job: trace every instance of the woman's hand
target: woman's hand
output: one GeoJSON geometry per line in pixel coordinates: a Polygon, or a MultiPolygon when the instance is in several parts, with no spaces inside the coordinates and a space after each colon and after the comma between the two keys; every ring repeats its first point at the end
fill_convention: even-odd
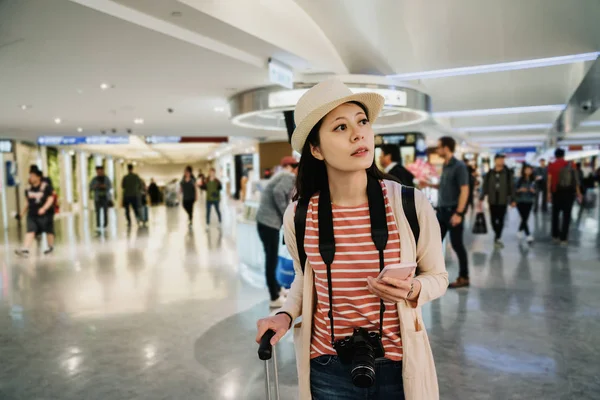
{"type": "Polygon", "coordinates": [[[290,317],[286,314],[279,314],[274,316],[261,319],[257,322],[257,328],[258,332],[256,338],[256,342],[260,343],[262,337],[269,329],[274,331],[276,333],[271,340],[271,345],[275,345],[287,332],[289,329],[291,324],[290,317]]]}
{"type": "Polygon", "coordinates": [[[385,277],[380,280],[376,278],[370,277],[368,279],[368,290],[385,301],[397,303],[403,300],[415,301],[418,298],[421,290],[421,285],[420,281],[416,280],[411,277],[405,280],[395,279],[396,278],[385,277]]]}

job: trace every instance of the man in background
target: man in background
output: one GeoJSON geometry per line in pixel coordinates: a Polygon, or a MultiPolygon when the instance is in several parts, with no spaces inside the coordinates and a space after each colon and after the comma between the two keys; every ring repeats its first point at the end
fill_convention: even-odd
{"type": "Polygon", "coordinates": [[[558,147],[555,151],[556,161],[550,164],[548,168],[548,179],[547,186],[548,196],[547,201],[552,203],[552,238],[555,243],[559,242],[563,246],[568,246],[568,236],[571,219],[571,214],[576,195],[581,202],[582,197],[576,171],[569,162],[565,160],[565,151],[558,147]],[[559,226],[559,219],[562,212],[562,226],[559,226]]]}
{"type": "MultiPolygon", "coordinates": [[[[54,229],[52,221],[53,215],[49,213],[53,206],[54,200],[52,195],[53,189],[47,182],[43,180],[43,176],[40,170],[36,168],[30,172],[29,185],[25,192],[27,204],[21,213],[19,218],[23,218],[27,212],[27,233],[25,237],[23,248],[15,251],[16,254],[23,257],[28,257],[30,248],[37,234],[46,233],[48,237],[54,234],[54,229]]],[[[53,251],[53,247],[49,243],[49,247],[43,254],[48,254],[53,251]]]]}
{"type": "Polygon", "coordinates": [[[392,144],[385,144],[379,147],[381,151],[379,161],[380,165],[384,168],[384,172],[397,178],[402,185],[414,187],[414,175],[402,166],[402,163],[399,146],[392,144]]]}
{"type": "Polygon", "coordinates": [[[548,190],[547,192],[548,169],[545,159],[540,159],[540,165],[535,171],[535,177],[537,185],[538,192],[536,198],[534,206],[534,213],[538,212],[539,203],[540,201],[539,197],[541,197],[542,208],[542,212],[546,213],[548,209],[547,206],[548,190]]]}
{"type": "Polygon", "coordinates": [[[288,206],[294,189],[299,163],[293,156],[283,157],[281,161],[282,170],[270,179],[261,195],[260,205],[256,215],[257,229],[265,251],[265,273],[270,295],[270,308],[278,308],[283,306],[284,299],[280,294],[281,289],[276,277],[280,240],[280,231],[283,224],[283,217],[288,206]]]}
{"type": "Polygon", "coordinates": [[[484,178],[482,188],[480,201],[484,201],[487,196],[489,205],[491,217],[491,221],[495,234],[495,248],[503,248],[504,245],[501,239],[504,226],[504,221],[509,205],[516,206],[514,202],[515,192],[514,181],[512,173],[505,165],[505,154],[496,154],[494,161],[495,165],[493,169],[488,172],[484,178]]]}
{"type": "Polygon", "coordinates": [[[109,202],[111,194],[112,186],[110,179],[105,174],[103,166],[96,166],[96,177],[93,178],[90,184],[90,191],[93,193],[94,197],[97,227],[98,232],[102,228],[106,228],[108,223],[108,214],[109,202]]]}
{"type": "Polygon", "coordinates": [[[141,178],[133,172],[134,168],[132,164],[128,164],[128,174],[122,179],[123,199],[123,206],[125,210],[128,226],[131,226],[130,207],[133,208],[137,221],[141,221],[140,209],[141,205],[141,195],[143,188],[143,184],[141,178]]]}
{"type": "Polygon", "coordinates": [[[466,165],[455,157],[456,141],[451,137],[441,137],[438,141],[437,153],[445,161],[439,185],[426,184],[425,186],[433,187],[439,189],[437,215],[441,229],[442,241],[448,232],[450,232],[451,245],[457,255],[459,263],[459,275],[456,281],[450,284],[448,288],[457,288],[468,287],[470,284],[467,252],[463,240],[464,220],[469,194],[469,174],[466,165]]]}
{"type": "Polygon", "coordinates": [[[148,194],[150,197],[151,205],[154,206],[159,204],[160,202],[160,191],[154,179],[152,178],[151,177],[151,182],[148,188],[148,194]]]}

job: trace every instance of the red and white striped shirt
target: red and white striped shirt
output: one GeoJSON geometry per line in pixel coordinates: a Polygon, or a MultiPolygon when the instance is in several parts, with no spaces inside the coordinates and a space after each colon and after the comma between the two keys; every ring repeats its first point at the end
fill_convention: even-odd
{"type": "MultiPolygon", "coordinates": [[[[335,341],[352,335],[354,328],[363,327],[370,331],[379,331],[380,319],[380,299],[367,290],[367,276],[377,277],[380,273],[379,254],[371,237],[370,214],[368,204],[350,208],[332,205],[332,210],[336,251],[334,261],[331,267],[335,341]]],[[[311,359],[323,355],[337,355],[331,344],[330,321],[328,317],[329,305],[327,270],[319,252],[318,206],[319,198],[318,194],[312,197],[307,210],[305,241],[305,250],[315,274],[315,286],[317,297],[317,305],[313,320],[313,332],[311,348],[311,359]]],[[[382,341],[385,349],[385,358],[399,362],[402,358],[402,344],[400,335],[399,318],[395,303],[384,302],[386,309],[384,316],[382,341]]],[[[387,191],[382,182],[387,215],[389,238],[384,254],[385,265],[400,263],[400,239],[394,215],[387,196],[387,191]]]]}

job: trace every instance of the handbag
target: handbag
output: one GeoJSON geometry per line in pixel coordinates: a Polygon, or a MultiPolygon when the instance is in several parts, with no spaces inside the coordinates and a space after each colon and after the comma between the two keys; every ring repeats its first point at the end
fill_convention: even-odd
{"type": "Polygon", "coordinates": [[[487,229],[487,225],[484,213],[479,211],[476,215],[475,222],[472,230],[473,234],[480,234],[484,235],[488,233],[487,229]]]}

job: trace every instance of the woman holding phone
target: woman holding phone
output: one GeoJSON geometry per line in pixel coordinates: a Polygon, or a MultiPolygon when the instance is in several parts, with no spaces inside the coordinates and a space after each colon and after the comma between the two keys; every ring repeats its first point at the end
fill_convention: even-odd
{"type": "Polygon", "coordinates": [[[268,330],[276,332],[270,343],[276,344],[293,325],[295,318],[302,316],[302,323],[294,327],[294,334],[301,400],[317,399],[387,399],[431,400],[439,398],[437,378],[431,350],[421,315],[422,305],[444,294],[449,284],[443,256],[440,230],[435,213],[426,197],[417,190],[413,193],[420,234],[417,242],[403,210],[401,185],[379,171],[374,162],[375,147],[372,124],[384,106],[384,97],[374,93],[355,94],[339,80],[331,79],[316,85],[301,98],[295,109],[296,128],[292,136],[292,147],[302,154],[296,186],[296,199],[306,205],[304,248],[306,262],[301,266],[294,221],[299,202],[291,204],[284,216],[285,240],[294,262],[296,275],[285,304],[275,315],[258,321],[257,343],[268,330]],[[387,241],[384,248],[372,241],[371,196],[374,184],[382,197],[382,216],[387,224],[387,241]],[[335,258],[324,255],[319,247],[326,233],[334,237],[335,258]],[[384,266],[391,271],[396,263],[409,268],[417,262],[416,274],[381,274],[384,266]],[[326,216],[331,226],[324,230],[326,216]]]}

